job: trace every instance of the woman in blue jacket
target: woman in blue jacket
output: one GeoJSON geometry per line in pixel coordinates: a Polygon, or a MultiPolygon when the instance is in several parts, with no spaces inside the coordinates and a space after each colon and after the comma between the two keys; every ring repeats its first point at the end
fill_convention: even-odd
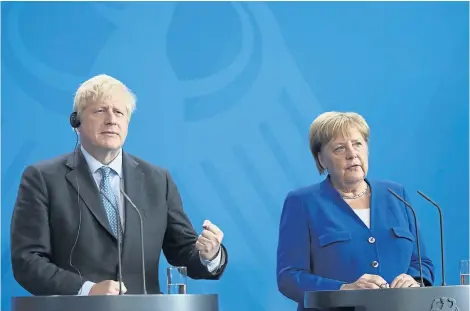
{"type": "MultiPolygon", "coordinates": [[[[312,123],[309,135],[310,147],[320,174],[327,172],[327,176],[322,182],[289,192],[285,200],[280,223],[277,259],[277,279],[280,292],[287,297],[299,303],[299,310],[303,309],[303,297],[305,291],[392,288],[419,287],[419,270],[413,213],[387,190],[390,189],[408,201],[405,189],[399,184],[389,181],[367,179],[369,127],[363,117],[355,113],[328,112],[321,115],[312,123]]],[[[427,254],[425,245],[421,242],[421,252],[424,284],[430,286],[434,281],[434,267],[427,254]]]]}

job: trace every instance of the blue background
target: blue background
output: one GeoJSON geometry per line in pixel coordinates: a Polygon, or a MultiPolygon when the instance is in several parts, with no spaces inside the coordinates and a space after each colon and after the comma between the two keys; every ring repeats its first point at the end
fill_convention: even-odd
{"type": "MultiPolygon", "coordinates": [[[[469,256],[468,86],[468,3],[388,3],[281,3],[3,3],[1,15],[2,187],[1,231],[2,235],[2,310],[9,310],[11,296],[27,294],[13,279],[9,254],[9,225],[21,173],[27,164],[73,151],[75,136],[68,123],[74,93],[80,83],[96,74],[107,73],[120,79],[136,92],[138,101],[125,149],[156,164],[169,168],[179,186],[187,212],[198,230],[207,217],[224,230],[231,261],[220,282],[189,281],[190,293],[219,293],[221,310],[295,310],[295,304],[282,296],[277,289],[275,270],[278,223],[284,197],[289,190],[320,180],[308,148],[308,130],[310,123],[319,113],[330,110],[361,112],[371,126],[370,177],[395,180],[406,186],[417,209],[425,242],[436,265],[440,265],[437,211],[415,194],[418,189],[432,196],[444,208],[448,284],[458,284],[458,261],[469,256]]],[[[167,268],[165,260],[159,269],[167,268]]]]}

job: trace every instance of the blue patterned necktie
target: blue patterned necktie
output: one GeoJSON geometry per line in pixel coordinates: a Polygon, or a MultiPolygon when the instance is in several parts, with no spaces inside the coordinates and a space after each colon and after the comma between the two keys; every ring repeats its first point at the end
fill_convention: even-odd
{"type": "Polygon", "coordinates": [[[118,212],[114,209],[118,208],[117,202],[113,191],[112,190],[110,182],[110,178],[111,168],[103,166],[99,169],[102,177],[100,185],[100,192],[101,200],[105,209],[111,229],[117,238],[118,222],[116,213],[118,212]],[[112,203],[108,201],[111,199],[112,203]],[[114,204],[114,208],[112,204],[114,204]]]}

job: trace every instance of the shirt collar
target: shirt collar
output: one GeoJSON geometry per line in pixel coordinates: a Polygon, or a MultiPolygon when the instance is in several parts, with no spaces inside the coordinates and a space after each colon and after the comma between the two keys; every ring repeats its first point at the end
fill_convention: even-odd
{"type": "Polygon", "coordinates": [[[117,175],[121,178],[122,178],[122,150],[121,148],[116,158],[111,162],[107,165],[105,165],[100,162],[88,153],[82,144],[80,147],[83,154],[86,160],[90,170],[93,174],[99,169],[103,166],[107,166],[114,170],[117,175]]]}

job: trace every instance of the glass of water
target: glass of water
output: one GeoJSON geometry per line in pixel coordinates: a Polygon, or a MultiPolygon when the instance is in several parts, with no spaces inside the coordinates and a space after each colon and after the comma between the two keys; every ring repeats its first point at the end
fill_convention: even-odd
{"type": "Polygon", "coordinates": [[[470,285],[470,276],[469,265],[470,261],[468,259],[466,260],[461,260],[460,263],[460,285],[470,285]]]}
{"type": "Polygon", "coordinates": [[[179,267],[174,267],[172,266],[167,268],[167,282],[168,294],[186,294],[187,288],[187,268],[183,266],[179,267]]]}

